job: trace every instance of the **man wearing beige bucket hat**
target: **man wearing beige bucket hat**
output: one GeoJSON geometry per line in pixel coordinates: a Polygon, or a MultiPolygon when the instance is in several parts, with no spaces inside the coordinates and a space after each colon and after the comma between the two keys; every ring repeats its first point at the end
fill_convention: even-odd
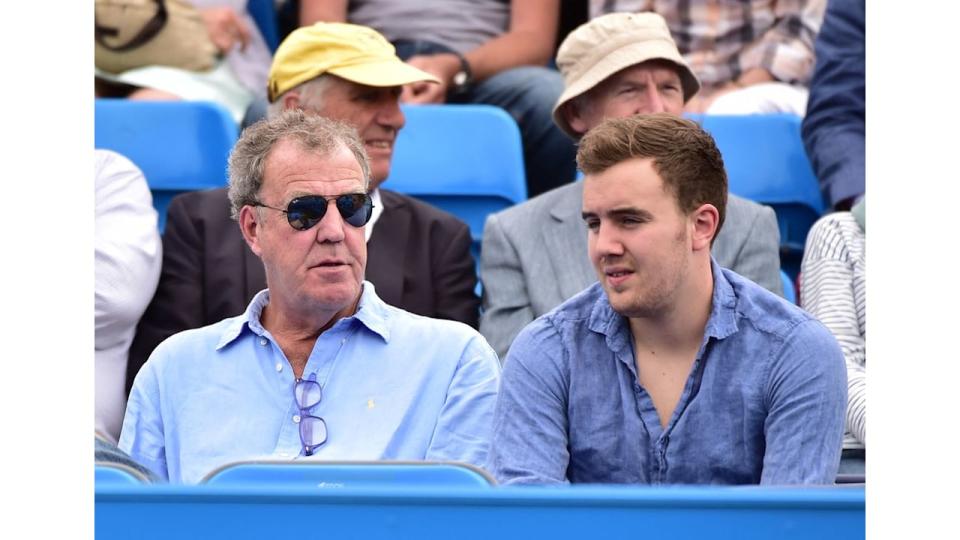
{"type": "MultiPolygon", "coordinates": [[[[481,272],[484,308],[479,328],[503,361],[514,338],[523,327],[590,285],[597,279],[587,256],[586,230],[581,217],[582,182],[573,182],[487,218],[481,252],[481,272]]],[[[572,31],[558,49],[557,65],[565,80],[565,87],[552,114],[557,125],[576,140],[605,118],[660,112],[682,115],[684,104],[697,93],[700,84],[679,53],[662,17],[649,13],[620,13],[598,17],[572,31]]],[[[773,210],[730,194],[725,224],[715,241],[711,252],[721,266],[731,269],[777,294],[783,294],[779,271],[779,231],[773,210]]]]}
{"type": "MultiPolygon", "coordinates": [[[[431,81],[434,77],[399,60],[389,42],[371,28],[351,24],[321,23],[293,31],[278,48],[269,75],[270,117],[286,109],[301,109],[346,122],[358,130],[372,166],[370,189],[375,210],[365,230],[369,256],[365,277],[376,286],[378,296],[387,303],[421,315],[459,321],[477,327],[479,300],[475,294],[476,270],[470,251],[471,239],[467,225],[455,217],[419,200],[378,187],[389,175],[396,135],[405,123],[397,102],[402,85],[415,81],[431,81]]],[[[140,323],[131,351],[127,372],[127,388],[154,348],[164,339],[177,332],[210,324],[241,313],[255,294],[267,285],[263,265],[245,244],[235,221],[231,220],[226,188],[182,194],[171,201],[163,241],[163,262],[159,288],[140,323]]]]}

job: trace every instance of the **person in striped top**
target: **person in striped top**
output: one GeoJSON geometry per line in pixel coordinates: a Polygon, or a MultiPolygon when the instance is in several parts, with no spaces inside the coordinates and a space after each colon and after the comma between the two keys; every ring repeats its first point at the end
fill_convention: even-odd
{"type": "Polygon", "coordinates": [[[861,200],[848,212],[835,212],[822,217],[810,230],[807,239],[805,253],[801,268],[801,306],[824,324],[834,335],[841,347],[846,362],[848,379],[848,405],[846,419],[846,431],[840,469],[841,473],[863,473],[865,461],[865,371],[866,340],[865,323],[866,315],[865,296],[865,200],[861,200]]]}

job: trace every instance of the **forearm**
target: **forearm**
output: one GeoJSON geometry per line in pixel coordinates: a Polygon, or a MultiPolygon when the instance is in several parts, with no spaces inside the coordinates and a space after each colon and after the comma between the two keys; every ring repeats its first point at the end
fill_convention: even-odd
{"type": "Polygon", "coordinates": [[[807,84],[814,67],[814,40],[822,22],[826,0],[804,0],[802,1],[781,1],[776,4],[774,16],[776,21],[755,43],[746,48],[740,58],[742,73],[737,81],[745,86],[772,81],[779,81],[792,84],[807,84]]]}
{"type": "Polygon", "coordinates": [[[555,41],[559,12],[559,0],[525,0],[512,2],[510,27],[507,32],[464,54],[470,66],[474,79],[480,81],[507,69],[525,65],[545,65],[551,58],[555,41]]]}
{"type": "Polygon", "coordinates": [[[317,22],[346,22],[347,8],[348,0],[300,0],[299,18],[300,26],[309,26],[317,22]]]}

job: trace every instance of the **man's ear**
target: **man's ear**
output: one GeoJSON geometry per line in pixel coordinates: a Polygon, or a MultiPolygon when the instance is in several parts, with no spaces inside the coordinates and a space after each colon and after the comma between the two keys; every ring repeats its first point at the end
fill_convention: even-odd
{"type": "Polygon", "coordinates": [[[713,240],[718,232],[719,220],[719,212],[715,206],[708,203],[704,203],[690,214],[690,218],[693,232],[692,235],[692,246],[694,250],[710,249],[713,240]]]}
{"type": "Polygon", "coordinates": [[[581,107],[574,99],[561,106],[560,113],[571,129],[579,135],[585,134],[589,129],[588,124],[583,117],[581,107]]]}
{"type": "Polygon", "coordinates": [[[254,254],[261,257],[261,249],[259,244],[260,228],[257,211],[253,206],[246,205],[241,208],[238,221],[241,232],[246,242],[254,254]]]}
{"type": "Polygon", "coordinates": [[[282,105],[282,110],[294,110],[300,108],[301,102],[298,91],[292,90],[283,94],[280,98],[282,105]]]}

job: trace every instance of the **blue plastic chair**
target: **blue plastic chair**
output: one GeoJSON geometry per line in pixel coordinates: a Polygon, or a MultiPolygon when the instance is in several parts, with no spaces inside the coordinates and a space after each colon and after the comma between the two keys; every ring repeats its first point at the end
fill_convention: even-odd
{"type": "Polygon", "coordinates": [[[273,0],[248,0],[247,10],[257,25],[259,30],[271,52],[275,52],[279,44],[279,35],[276,9],[273,0]]]}
{"type": "Polygon", "coordinates": [[[455,215],[467,223],[471,230],[473,255],[478,261],[483,228],[487,215],[526,200],[527,193],[519,128],[514,120],[500,108],[486,105],[406,105],[402,107],[407,125],[401,130],[397,140],[390,175],[382,187],[416,197],[455,215]]]}
{"type": "Polygon", "coordinates": [[[95,465],[95,487],[107,486],[128,485],[136,485],[148,483],[149,481],[143,474],[129,466],[119,463],[96,462],[95,465]]]}
{"type": "Polygon", "coordinates": [[[216,485],[237,485],[241,484],[303,486],[323,488],[348,488],[366,486],[469,487],[488,487],[495,484],[493,478],[480,468],[465,463],[443,462],[360,461],[354,462],[331,462],[303,460],[297,461],[276,461],[263,460],[230,463],[213,471],[206,476],[201,483],[216,485]]]}
{"type": "Polygon", "coordinates": [[[797,304],[796,292],[793,280],[790,277],[785,271],[781,269],[780,272],[782,281],[784,296],[785,299],[794,304],[797,304]]]}
{"type": "Polygon", "coordinates": [[[801,117],[790,114],[759,114],[739,116],[721,116],[717,115],[691,116],[713,135],[721,152],[728,175],[730,192],[754,201],[769,205],[776,211],[781,237],[781,265],[792,279],[797,276],[808,230],[824,212],[825,206],[818,182],[811,168],[800,134],[801,117]]]}
{"type": "Polygon", "coordinates": [[[227,186],[226,170],[229,153],[238,138],[238,127],[226,110],[216,103],[193,101],[144,101],[102,98],[95,100],[95,146],[116,151],[133,161],[143,172],[153,195],[153,203],[159,215],[158,226],[162,233],[165,224],[167,204],[174,195],[187,191],[227,186]]]}

